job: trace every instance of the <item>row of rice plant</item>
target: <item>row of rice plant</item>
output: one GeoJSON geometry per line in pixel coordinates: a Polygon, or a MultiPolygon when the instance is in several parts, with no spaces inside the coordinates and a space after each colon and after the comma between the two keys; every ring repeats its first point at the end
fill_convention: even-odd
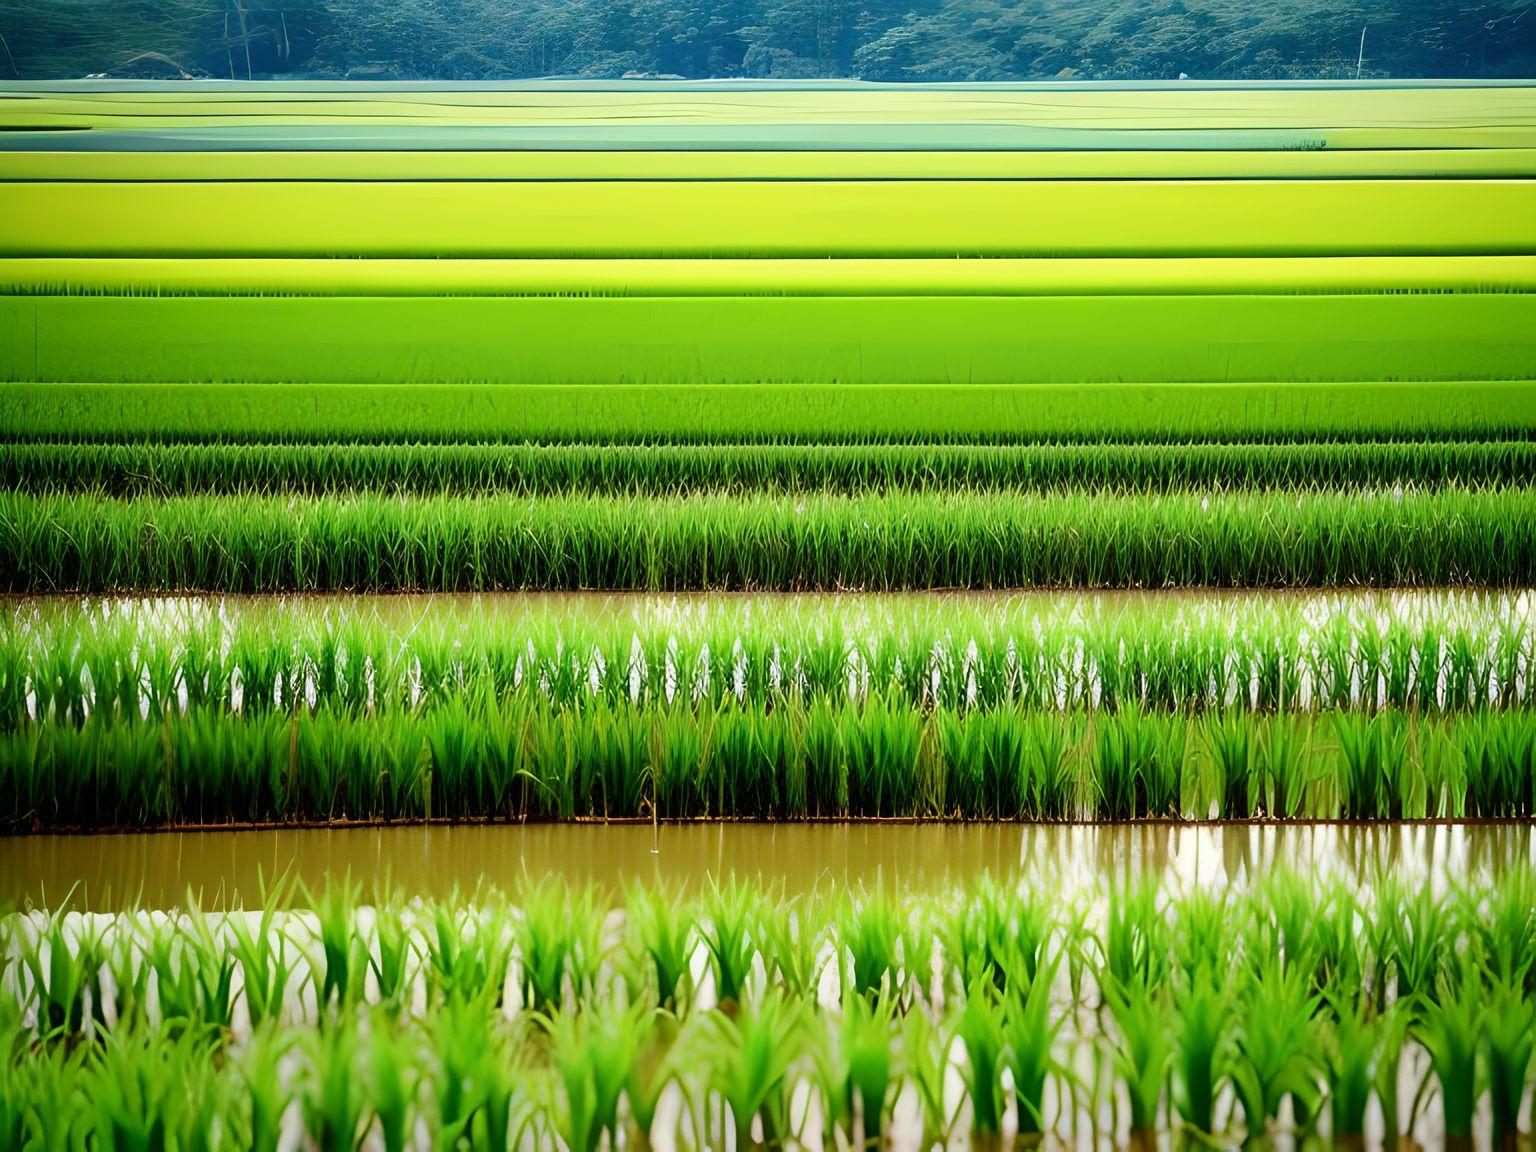
{"type": "MultiPolygon", "coordinates": [[[[1536,187],[1521,179],[1006,180],[626,180],[352,181],[304,179],[266,182],[45,180],[0,182],[0,255],[11,257],[609,257],[1098,257],[1530,254],[1536,247],[1536,187]]],[[[852,130],[866,140],[873,128],[852,130]]]]}
{"type": "Polygon", "coordinates": [[[1300,711],[1397,709],[1426,713],[1536,706],[1536,638],[1530,594],[1401,592],[1291,596],[1187,595],[1152,598],[1058,594],[1006,597],[718,597],[676,598],[488,597],[466,603],[395,599],[278,602],[221,599],[20,601],[0,623],[0,730],[40,722],[155,720],[194,708],[250,714],[326,708],[338,712],[419,711],[480,696],[537,698],[562,707],[595,700],[636,705],[770,708],[795,700],[863,701],[873,695],[923,708],[1115,709],[1300,711]]]}
{"type": "MultiPolygon", "coordinates": [[[[511,385],[959,384],[1144,383],[1354,382],[1372,380],[1527,381],[1536,350],[1536,292],[1273,295],[1231,291],[1204,295],[901,296],[453,297],[432,295],[315,297],[0,296],[0,380],[123,383],[485,383],[511,385]]],[[[1523,209],[1536,218],[1536,201],[1523,209]]]]}
{"type": "Polygon", "coordinates": [[[1200,82],[1178,85],[1125,79],[1089,85],[1076,81],[967,84],[874,83],[848,80],[731,80],[608,80],[577,84],[535,79],[476,86],[427,82],[384,86],[306,79],[206,84],[83,82],[78,80],[18,81],[13,89],[27,98],[10,101],[3,111],[5,127],[33,131],[72,129],[298,127],[340,123],[349,129],[486,123],[553,128],[644,121],[665,126],[762,125],[803,129],[834,123],[868,129],[890,124],[959,128],[972,125],[1049,127],[1057,139],[1133,121],[1140,139],[1163,151],[1162,133],[1203,133],[1207,149],[1225,153],[1245,130],[1255,130],[1262,147],[1290,153],[1293,132],[1306,132],[1333,151],[1389,148],[1529,148],[1536,145],[1527,81],[1428,81],[1373,78],[1354,85],[1200,82]]]}
{"type": "Polygon", "coordinates": [[[706,494],[667,498],[571,496],[544,499],[357,496],[309,498],[225,496],[112,500],[93,494],[0,493],[0,552],[11,559],[3,584],[10,591],[215,590],[232,592],[547,589],[833,589],[1248,586],[1519,584],[1536,570],[1536,492],[1527,487],[1480,489],[1451,487],[1422,491],[1022,495],[1006,491],[793,496],[706,494]]]}
{"type": "Polygon", "coordinates": [[[696,491],[839,492],[1006,489],[1031,492],[1110,491],[1178,492],[1189,489],[1369,489],[1447,485],[1522,485],[1536,481],[1536,441],[1494,439],[1481,441],[1303,441],[1287,443],[1077,444],[996,445],[943,443],[714,445],[658,443],[640,445],[459,443],[307,444],[0,442],[0,484],[9,489],[35,492],[85,490],[119,496],[221,493],[330,494],[350,492],[560,494],[569,492],[656,495],[696,491]]]}
{"type": "Polygon", "coordinates": [[[657,260],[448,260],[206,259],[0,258],[0,296],[207,297],[682,297],[918,297],[1308,295],[1465,294],[1531,293],[1536,290],[1536,257],[1467,255],[1425,257],[1396,255],[1339,257],[1101,259],[1019,259],[657,260]]]}
{"type": "Polygon", "coordinates": [[[2,922],[0,1130],[8,1147],[354,1147],[601,1148],[891,1147],[913,1149],[1090,1131],[1150,1148],[1153,1131],[1178,1131],[1210,1145],[1271,1138],[1359,1143],[1368,1131],[1392,1148],[1401,1137],[1452,1148],[1517,1146],[1531,1085],[1536,1026],[1536,876],[1527,868],[1434,891],[1382,877],[1368,889],[1280,872],[1237,891],[1168,890],[1135,881],[1063,894],[1058,883],[1003,885],[984,878],[934,901],[866,895],[788,901],[749,883],[713,884],[691,898],[660,888],[632,888],[617,909],[603,892],[543,882],[507,899],[359,906],[357,889],[338,884],[310,899],[308,910],[92,917],[38,911],[2,922]]]}
{"type": "MultiPolygon", "coordinates": [[[[1536,148],[1515,146],[1335,148],[1236,150],[1228,148],[1105,150],[1088,147],[1048,151],[947,149],[923,151],[911,136],[887,150],[851,150],[853,139],[808,150],[674,149],[493,150],[435,151],[428,167],[419,151],[226,151],[63,150],[69,137],[53,136],[49,148],[0,152],[0,181],[157,182],[398,181],[637,180],[812,180],[867,181],[898,179],[1078,179],[1407,179],[1528,178],[1536,174],[1536,148]]],[[[225,140],[235,144],[239,134],[226,131],[225,140]]],[[[96,127],[112,127],[103,117],[96,127]]]]}
{"type": "Polygon", "coordinates": [[[1536,427],[1536,388],[1524,381],[1406,381],[1335,383],[1144,384],[926,385],[886,382],[880,385],[680,385],[310,384],[271,383],[258,388],[186,383],[0,383],[0,435],[12,441],[393,443],[412,442],[689,443],[886,443],[1189,442],[1414,439],[1527,439],[1536,427]]]}
{"type": "Polygon", "coordinates": [[[211,708],[171,714],[159,720],[36,725],[0,734],[0,820],[12,830],[410,819],[797,819],[894,818],[1035,820],[1529,818],[1536,809],[1536,714],[1526,709],[1423,719],[1398,712],[1290,715],[1043,712],[1007,706],[967,711],[923,709],[874,695],[861,703],[791,701],[765,711],[729,706],[669,709],[608,702],[559,709],[539,700],[464,698],[422,714],[389,708],[363,717],[327,709],[237,717],[211,708]]]}

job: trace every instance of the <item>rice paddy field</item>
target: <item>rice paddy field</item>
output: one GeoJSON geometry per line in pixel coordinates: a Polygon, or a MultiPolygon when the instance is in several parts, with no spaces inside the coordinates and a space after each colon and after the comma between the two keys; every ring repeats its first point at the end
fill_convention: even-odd
{"type": "Polygon", "coordinates": [[[735,82],[469,85],[76,81],[7,84],[0,99],[0,1149],[665,1149],[1531,1148],[1536,1069],[1536,85],[1520,82],[877,84],[735,82]]]}

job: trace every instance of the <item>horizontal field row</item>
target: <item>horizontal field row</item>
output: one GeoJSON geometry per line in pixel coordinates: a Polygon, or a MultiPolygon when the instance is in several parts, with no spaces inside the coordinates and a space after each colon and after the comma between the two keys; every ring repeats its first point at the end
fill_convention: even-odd
{"type": "Polygon", "coordinates": [[[1380,488],[1445,485],[1518,485],[1536,482],[1536,440],[1338,442],[1324,441],[1296,443],[1064,444],[1009,445],[921,443],[898,444],[501,444],[487,443],[429,444],[30,443],[0,441],[0,485],[21,492],[89,490],[117,496],[217,493],[503,493],[532,496],[575,492],[662,495],[692,491],[861,492],[1004,488],[1023,492],[1093,490],[1148,492],[1232,488],[1267,489],[1380,488]]]}
{"type": "Polygon", "coordinates": [[[635,297],[288,297],[0,296],[0,380],[33,382],[458,383],[534,385],[897,384],[1181,383],[1529,380],[1536,376],[1536,293],[1394,295],[635,297]]]}
{"type": "Polygon", "coordinates": [[[258,388],[184,384],[0,384],[0,435],[9,440],[366,443],[429,442],[657,443],[848,443],[975,442],[986,443],[1284,441],[1402,439],[1527,439],[1536,429],[1536,385],[1529,381],[1375,382],[1331,384],[1241,384],[837,385],[371,385],[266,384],[258,388]]]}
{"type": "Polygon", "coordinates": [[[105,149],[98,133],[86,148],[79,133],[42,131],[1,136],[0,153],[0,181],[263,183],[295,180],[341,182],[458,181],[837,180],[950,180],[1475,179],[1536,177],[1536,147],[1504,147],[1344,150],[1298,149],[1247,151],[1161,147],[1136,151],[898,150],[892,145],[871,145],[867,126],[850,131],[847,143],[803,141],[803,148],[785,147],[786,141],[763,141],[756,150],[740,150],[729,138],[700,143],[694,133],[677,142],[656,139],[657,132],[631,127],[610,139],[623,147],[602,149],[577,143],[560,150],[450,150],[453,140],[431,130],[393,133],[366,146],[353,135],[350,149],[308,137],[302,150],[268,150],[282,142],[233,130],[211,139],[203,132],[192,142],[175,129],[152,133],[119,129],[105,149]]]}
{"type": "Polygon", "coordinates": [[[1536,706],[1536,636],[1531,595],[1411,593],[1257,596],[1248,594],[781,597],[490,596],[473,598],[38,600],[18,602],[0,625],[0,730],[47,722],[164,718],[194,708],[241,714],[321,708],[360,715],[382,710],[423,710],[515,695],[570,708],[600,698],[617,705],[765,708],[820,698],[857,702],[875,696],[921,708],[1232,710],[1402,709],[1425,713],[1536,706]]]}
{"type": "Polygon", "coordinates": [[[2,581],[8,591],[220,591],[769,590],[1073,587],[1094,588],[1523,585],[1536,569],[1536,490],[1523,487],[1349,492],[1028,495],[1005,491],[786,496],[713,494],[672,497],[317,497],[214,496],[112,500],[93,494],[0,494],[0,553],[11,561],[2,581]]]}
{"type": "Polygon", "coordinates": [[[972,124],[982,122],[1095,128],[1107,123],[1142,129],[1358,129],[1364,121],[1385,128],[1452,134],[1494,128],[1536,131],[1532,84],[1524,81],[1378,81],[1361,84],[1155,83],[874,84],[843,81],[613,81],[585,80],[463,84],[291,81],[119,84],[67,80],[11,83],[1,122],[13,128],[88,127],[101,129],[158,117],[162,123],[197,121],[293,124],[323,120],[355,125],[369,120],[462,123],[490,120],[522,124],[624,122],[809,124],[814,122],[972,124]]]}
{"type": "Polygon", "coordinates": [[[983,259],[655,259],[501,260],[308,259],[0,258],[0,296],[278,297],[900,297],[1131,296],[1487,294],[1536,292],[1536,256],[1422,256],[983,259]]]}
{"type": "Polygon", "coordinates": [[[64,1135],[85,1144],[147,1129],[184,1148],[217,1131],[232,1145],[271,1152],[290,1139],[321,1147],[561,1146],[579,1152],[606,1147],[893,1147],[996,1146],[999,1132],[1062,1136],[1088,1129],[1141,1146],[1154,1130],[1189,1132],[1216,1146],[1276,1136],[1359,1145],[1367,1129],[1447,1147],[1514,1147],[1530,1085],[1534,882],[1528,869],[1430,894],[1386,877],[1374,891],[1282,872],[1235,891],[1168,891],[1139,880],[1048,898],[1057,876],[1002,886],[986,876],[929,901],[849,894],[793,902],[736,881],[689,896],[661,887],[631,889],[617,910],[606,893],[545,882],[506,897],[360,907],[357,890],[335,884],[302,911],[91,918],[54,910],[0,920],[0,972],[11,1007],[0,1016],[0,1045],[10,1062],[0,1101],[13,1148],[47,1148],[64,1135]]]}
{"type": "Polygon", "coordinates": [[[455,257],[1132,256],[1527,255],[1536,250],[1536,181],[1524,180],[1386,180],[946,181],[898,180],[474,182],[0,182],[0,255],[89,257],[336,256],[455,257]]]}
{"type": "Polygon", "coordinates": [[[216,708],[167,713],[158,721],[90,719],[0,732],[0,826],[22,831],[304,822],[421,820],[724,819],[787,820],[870,818],[1056,821],[1459,818],[1528,819],[1536,812],[1536,712],[1517,710],[1425,718],[1394,711],[1269,716],[1242,711],[1202,714],[1037,711],[1005,705],[989,709],[933,710],[873,695],[859,703],[789,700],[760,711],[731,703],[701,708],[633,705],[604,698],[563,709],[536,698],[480,693],[423,712],[392,708],[362,716],[328,710],[232,714],[216,708]]]}

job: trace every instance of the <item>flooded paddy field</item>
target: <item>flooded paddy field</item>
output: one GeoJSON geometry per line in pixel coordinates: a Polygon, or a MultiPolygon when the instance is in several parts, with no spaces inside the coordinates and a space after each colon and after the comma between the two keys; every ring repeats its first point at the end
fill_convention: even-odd
{"type": "Polygon", "coordinates": [[[0,839],[0,1147],[499,1152],[1210,1148],[1522,1149],[1530,1144],[1536,1004],[1536,85],[1367,82],[1301,85],[536,84],[498,87],[62,83],[0,91],[0,839]]]}
{"type": "Polygon", "coordinates": [[[249,907],[260,902],[265,884],[284,874],[311,891],[348,876],[373,897],[440,900],[485,889],[509,891],[547,876],[617,892],[636,884],[693,889],[740,878],[792,897],[847,890],[918,896],[936,894],[990,875],[1004,882],[1048,877],[1059,887],[1143,879],[1179,888],[1238,889],[1279,870],[1344,879],[1359,885],[1384,874],[1441,889],[1467,875],[1499,876],[1536,865],[1536,834],[1530,824],[1306,825],[1058,825],[725,823],[721,824],[450,826],[168,832],[0,838],[0,905],[47,907],[69,895],[71,907],[106,913],[128,908],[177,909],[195,895],[203,908],[249,907]]]}

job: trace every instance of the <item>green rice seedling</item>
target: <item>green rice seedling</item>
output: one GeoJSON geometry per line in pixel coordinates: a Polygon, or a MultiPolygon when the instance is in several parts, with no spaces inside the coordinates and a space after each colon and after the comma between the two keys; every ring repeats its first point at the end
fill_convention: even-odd
{"type": "Polygon", "coordinates": [[[362,1086],[366,1083],[359,1066],[358,1037],[355,1023],[344,1019],[328,1027],[304,1033],[304,1057],[308,1074],[303,1080],[300,1101],[305,1134],[315,1147],[323,1152],[353,1152],[362,1142],[369,1104],[362,1086]]]}
{"type": "Polygon", "coordinates": [[[973,979],[967,989],[964,1007],[956,1019],[955,1032],[965,1050],[965,1083],[972,1110],[972,1134],[981,1139],[995,1138],[1001,1131],[1005,1102],[1002,1093],[1001,1075],[1006,1059],[1005,1011],[994,985],[981,979],[973,979]]]}
{"type": "Polygon", "coordinates": [[[23,932],[20,937],[21,968],[30,979],[40,1022],[46,1031],[59,1031],[67,1035],[77,1034],[85,1027],[94,998],[100,998],[99,973],[105,961],[102,933],[88,917],[72,917],[62,911],[52,915],[35,934],[23,932]]]}
{"type": "Polygon", "coordinates": [[[310,902],[315,911],[321,953],[318,965],[311,959],[309,966],[311,972],[318,970],[322,975],[317,997],[322,1010],[344,1011],[357,1002],[363,995],[368,961],[364,944],[355,931],[357,900],[361,888],[348,877],[337,883],[330,883],[310,902]]]}
{"type": "Polygon", "coordinates": [[[1485,1027],[1485,1060],[1491,1100],[1493,1147],[1514,1148],[1518,1141],[1519,1117],[1524,1095],[1530,1082],[1533,1052],[1536,1048],[1536,1006],[1517,983],[1496,982],[1492,987],[1485,1027]]]}
{"type": "Polygon", "coordinates": [[[289,954],[291,943],[283,926],[277,922],[278,910],[285,902],[291,884],[281,878],[270,888],[263,878],[260,883],[260,910],[254,930],[244,916],[234,914],[225,922],[230,936],[230,949],[241,972],[242,991],[251,1025],[254,1029],[267,1020],[280,1018],[287,998],[289,987],[296,975],[296,966],[289,954]]]}
{"type": "Polygon", "coordinates": [[[398,1013],[404,1008],[418,954],[415,938],[408,929],[399,908],[390,907],[377,909],[374,920],[372,939],[364,945],[380,1004],[389,1012],[398,1013]]]}
{"type": "Polygon", "coordinates": [[[1338,783],[1341,799],[1341,815],[1347,819],[1402,819],[1403,801],[1400,784],[1406,756],[1407,734],[1405,727],[1389,714],[1369,716],[1346,712],[1335,714],[1335,732],[1340,751],[1338,783]]]}
{"type": "Polygon", "coordinates": [[[1478,941],[1482,956],[1486,958],[1492,980],[1497,984],[1523,989],[1527,995],[1536,990],[1536,877],[1527,870],[1515,870],[1502,877],[1481,894],[1481,900],[1471,892],[1463,892],[1457,897],[1464,907],[1474,907],[1478,914],[1468,917],[1470,930],[1478,941]]]}
{"type": "Polygon", "coordinates": [[[1316,1093],[1311,1040],[1311,1020],[1320,999],[1311,990],[1307,973],[1266,962],[1246,977],[1240,995],[1241,1011],[1227,1070],[1244,1113],[1249,1138],[1262,1137],[1278,1116],[1282,1101],[1289,1095],[1299,1099],[1310,1114],[1316,1093]]]}
{"type": "MultiPolygon", "coordinates": [[[[434,1022],[432,1091],[434,1107],[432,1119],[434,1146],[445,1149],[458,1147],[462,1142],[472,1142],[474,1124],[488,1104],[487,1091],[492,1082],[488,1074],[497,1061],[497,1047],[492,1035],[492,1014],[494,1006],[490,992],[483,992],[479,998],[463,997],[447,998],[434,1022]]],[[[504,1126],[509,1114],[484,1119],[493,1126],[504,1126]]]]}
{"type": "Polygon", "coordinates": [[[1005,997],[1003,1027],[1003,1062],[1011,1073],[1014,1089],[1018,1127],[1021,1134],[1037,1134],[1044,1131],[1044,1094],[1050,1077],[1068,1075],[1068,1070],[1055,1055],[1055,1047],[1066,1017],[1054,1012],[1051,1002],[1051,988],[1056,972],[1055,959],[1040,969],[1032,980],[1011,982],[1005,997]]]}
{"type": "Polygon", "coordinates": [[[1100,982],[1106,986],[1114,984],[1123,989],[1133,985],[1152,987],[1162,982],[1167,976],[1170,929],[1158,901],[1159,891],[1153,883],[1142,880],[1119,885],[1111,889],[1100,948],[1105,979],[1100,982]]]}
{"type": "Polygon", "coordinates": [[[525,890],[513,931],[518,956],[519,978],[523,1005],[542,1016],[551,1016],[564,1005],[567,980],[575,994],[581,996],[588,987],[583,973],[594,972],[602,957],[593,951],[601,947],[601,913],[592,888],[573,889],[558,879],[546,878],[525,890]]]}
{"type": "Polygon", "coordinates": [[[65,1047],[31,1044],[11,1023],[6,1026],[9,1032],[5,1052],[10,1062],[7,1076],[0,1079],[0,1091],[7,1099],[7,1136],[16,1133],[16,1141],[7,1147],[35,1149],[39,1152],[73,1152],[89,1138],[88,1117],[80,1102],[83,1085],[90,1082],[92,1071],[85,1065],[97,1057],[98,1049],[84,1045],[65,1047]]]}
{"type": "MultiPolygon", "coordinates": [[[[760,909],[756,930],[760,940],[760,952],[766,965],[771,968],[770,978],[783,987],[789,996],[803,998],[814,995],[825,961],[821,951],[826,928],[820,921],[819,910],[811,900],[792,901],[782,897],[766,901],[760,909]]],[[[901,926],[911,924],[907,919],[901,926]]]]}
{"type": "Polygon", "coordinates": [[[207,919],[194,905],[184,918],[163,921],[148,928],[144,942],[145,960],[154,976],[161,1020],[173,1031],[205,1026],[221,1032],[231,1029],[234,1010],[233,979],[237,961],[220,939],[216,939],[207,919]]]}
{"type": "Polygon", "coordinates": [[[367,1031],[365,1060],[367,1090],[384,1152],[404,1152],[413,1138],[420,1078],[417,1047],[411,1038],[391,1028],[388,1014],[380,1012],[371,1021],[367,1031]]]}
{"type": "Polygon", "coordinates": [[[235,1055],[235,1065],[247,1107],[244,1116],[237,1114],[236,1119],[244,1121],[241,1131],[245,1144],[256,1152],[277,1152],[282,1134],[283,1117],[294,1091],[285,1074],[284,1064],[299,1037],[298,1033],[282,1031],[270,1020],[265,1026],[254,1030],[250,1039],[235,1055]]]}
{"type": "Polygon", "coordinates": [[[1280,716],[1265,725],[1259,739],[1256,758],[1256,771],[1261,780],[1262,806],[1266,813],[1281,818],[1296,818],[1309,809],[1308,793],[1320,778],[1311,745],[1312,728],[1293,717],[1280,716]]]}
{"type": "Polygon", "coordinates": [[[1188,973],[1185,979],[1174,984],[1173,1005],[1174,1011],[1173,1102],[1185,1126],[1198,1135],[1211,1136],[1215,1131],[1215,1106],[1222,1086],[1231,1067],[1232,1000],[1227,983],[1227,970],[1222,967],[1201,965],[1188,973]]]}
{"type": "Polygon", "coordinates": [[[1393,1015],[1377,1013],[1359,999],[1336,1000],[1329,996],[1325,1002],[1329,1011],[1320,1014],[1316,1021],[1323,1058],[1322,1067],[1330,1108],[1332,1140],[1359,1144],[1364,1138],[1366,1115],[1371,1095],[1379,1074],[1378,1060],[1389,1031],[1393,1026],[1393,1015]]]}
{"type": "Polygon", "coordinates": [[[1450,905],[1447,900],[1422,887],[1406,889],[1395,881],[1382,886],[1376,915],[1383,920],[1388,933],[1387,948],[1396,973],[1396,992],[1399,1000],[1412,1004],[1435,996],[1442,980],[1447,974],[1450,905]]]}
{"type": "MultiPolygon", "coordinates": [[[[471,909],[457,915],[445,904],[437,904],[431,910],[431,931],[426,935],[425,956],[431,988],[446,999],[472,1002],[487,1001],[494,1006],[501,1005],[513,946],[510,932],[500,916],[478,915],[471,909]]],[[[577,983],[578,994],[583,985],[577,983]]]]}
{"type": "Polygon", "coordinates": [[[1429,990],[1412,993],[1421,1000],[1415,1035],[1427,1054],[1440,1091],[1445,1139],[1449,1145],[1470,1146],[1477,1102],[1481,1093],[1478,1071],[1478,1053],[1488,1011],[1481,982],[1474,971],[1462,970],[1457,980],[1442,979],[1429,997],[1429,990]]]}
{"type": "Polygon", "coordinates": [[[628,1108],[630,1145],[643,1149],[649,1148],[663,1091],[677,1078],[676,1048],[679,1032],[675,1018],[660,1012],[645,1011],[641,1005],[630,1009],[628,1025],[633,1031],[635,1053],[624,1089],[624,1098],[628,1108]]]}
{"type": "Polygon", "coordinates": [[[1163,1091],[1174,1057],[1173,1015],[1163,991],[1135,984],[1126,987],[1110,982],[1103,992],[1115,1026],[1116,1038],[1111,1049],[1111,1057],[1116,1076],[1125,1085],[1130,1105],[1130,1131],[1138,1135],[1155,1131],[1163,1091]]]}
{"type": "Polygon", "coordinates": [[[656,1007],[680,1014],[685,1008],[688,997],[684,984],[690,975],[690,960],[695,946],[692,907],[681,900],[680,893],[659,891],[637,886],[626,891],[625,908],[635,947],[648,960],[654,974],[656,1007]]]}
{"type": "Polygon", "coordinates": [[[987,875],[974,888],[967,899],[955,907],[944,929],[945,950],[962,989],[978,978],[985,980],[1001,993],[1014,981],[1032,982],[1045,959],[1053,927],[1049,911],[1037,892],[1004,889],[987,875]]]}
{"type": "Polygon", "coordinates": [[[1222,819],[1246,819],[1253,814],[1256,797],[1255,772],[1257,753],[1252,726],[1239,714],[1228,713],[1219,717],[1207,727],[1207,741],[1217,783],[1217,810],[1222,819]]]}
{"type": "Polygon", "coordinates": [[[761,921],[759,895],[752,885],[733,878],[723,885],[712,879],[705,896],[699,932],[711,959],[718,1002],[729,1013],[739,1003],[751,975],[757,951],[752,935],[753,927],[761,921]]]}
{"type": "Polygon", "coordinates": [[[843,986],[872,1002],[878,1002],[895,989],[901,968],[899,949],[901,930],[897,909],[885,894],[877,890],[844,903],[838,913],[838,954],[843,986]]]}
{"type": "Polygon", "coordinates": [[[883,1147],[891,1090],[898,1085],[897,1067],[893,1063],[893,1034],[897,1016],[889,999],[872,1003],[860,995],[846,996],[841,1019],[835,1030],[828,1027],[816,1052],[826,1123],[844,1133],[850,1147],[883,1147]]]}
{"type": "Polygon", "coordinates": [[[196,1134],[208,1117],[205,1106],[208,1083],[207,1061],[211,1054],[194,1033],[185,1031],[172,1035],[144,1030],[130,1029],[109,1032],[86,1066],[81,1099],[88,1113],[85,1121],[102,1147],[146,1150],[169,1146],[187,1147],[176,1135],[196,1134]]]}
{"type": "Polygon", "coordinates": [[[764,1144],[772,1144],[787,1133],[787,1079],[797,1054],[800,1037],[805,1024],[800,1006],[785,999],[780,991],[770,988],[762,997],[742,1002],[734,1017],[714,1012],[702,1018],[698,1042],[705,1046],[700,1054],[706,1068],[706,1086],[729,1108],[737,1149],[753,1146],[752,1130],[754,1118],[761,1121],[764,1144]]]}
{"type": "Polygon", "coordinates": [[[906,1080],[912,1087],[918,1099],[924,1144],[930,1147],[935,1143],[947,1143],[957,1117],[948,1111],[945,1101],[945,1087],[951,1044],[956,1034],[934,1024],[923,1008],[918,1008],[900,1017],[902,1065],[906,1080]]]}
{"type": "Polygon", "coordinates": [[[604,1013],[562,1014],[547,1023],[550,1039],[550,1053],[560,1086],[563,1106],[557,1114],[557,1126],[570,1152],[596,1152],[605,1134],[614,1146],[620,1136],[619,1103],[639,1057],[640,1034],[635,1026],[635,1017],[625,1010],[611,1009],[604,1013]]]}

